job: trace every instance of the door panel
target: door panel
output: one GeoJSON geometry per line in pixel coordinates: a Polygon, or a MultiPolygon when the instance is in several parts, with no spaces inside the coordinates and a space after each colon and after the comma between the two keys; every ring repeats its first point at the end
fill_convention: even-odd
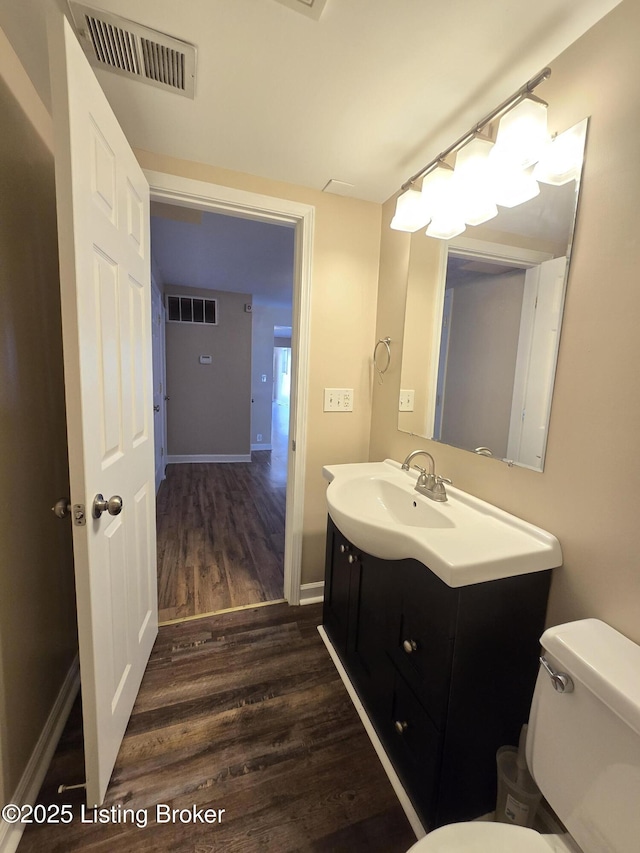
{"type": "Polygon", "coordinates": [[[73,527],[87,791],[89,806],[101,804],[157,631],[153,422],[151,384],[150,276],[149,263],[149,191],[147,182],[66,19],[56,15],[50,19],[49,40],[54,119],[64,358],[72,504],[84,504],[86,524],[73,527]],[[123,497],[122,513],[92,518],[92,503],[96,494],[123,497]]]}

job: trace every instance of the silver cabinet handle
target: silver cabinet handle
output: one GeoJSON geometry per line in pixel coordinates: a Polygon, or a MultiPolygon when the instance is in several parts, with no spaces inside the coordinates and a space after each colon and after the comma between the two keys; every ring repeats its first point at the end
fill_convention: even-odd
{"type": "Polygon", "coordinates": [[[92,512],[93,518],[97,519],[101,517],[102,513],[106,511],[113,516],[120,514],[123,507],[123,501],[121,497],[116,494],[107,500],[100,493],[95,496],[93,503],[92,512]]]}
{"type": "Polygon", "coordinates": [[[411,654],[417,650],[417,644],[415,640],[404,640],[402,645],[404,650],[407,654],[411,654]]]}
{"type": "Polygon", "coordinates": [[[342,552],[343,554],[349,551],[349,546],[345,544],[341,544],[339,549],[341,554],[342,552]]]}
{"type": "Polygon", "coordinates": [[[405,721],[401,721],[397,720],[394,722],[394,726],[397,733],[401,735],[406,731],[408,727],[408,723],[405,721]]]}
{"type": "Polygon", "coordinates": [[[347,558],[349,563],[352,564],[356,563],[358,560],[358,556],[353,554],[349,554],[348,558],[347,558]]]}
{"type": "Polygon", "coordinates": [[[153,406],[154,413],[155,411],[156,413],[160,411],[160,406],[161,405],[157,404],[153,406]]]}

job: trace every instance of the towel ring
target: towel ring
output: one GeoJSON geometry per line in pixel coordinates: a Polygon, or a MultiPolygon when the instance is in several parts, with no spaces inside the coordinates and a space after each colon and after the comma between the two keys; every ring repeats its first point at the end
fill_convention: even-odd
{"type": "Polygon", "coordinates": [[[380,384],[383,384],[383,378],[391,363],[391,352],[390,345],[391,341],[390,337],[386,337],[386,338],[378,340],[374,348],[373,358],[374,366],[379,376],[379,380],[380,384]],[[382,345],[386,348],[387,362],[383,368],[380,368],[377,363],[377,352],[380,345],[382,345]]]}

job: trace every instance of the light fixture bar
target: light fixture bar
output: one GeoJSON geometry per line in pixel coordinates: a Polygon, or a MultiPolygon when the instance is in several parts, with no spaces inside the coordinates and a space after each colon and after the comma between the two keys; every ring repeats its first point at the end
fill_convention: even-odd
{"type": "Polygon", "coordinates": [[[548,66],[528,81],[510,97],[485,116],[481,120],[446,149],[417,172],[402,185],[401,191],[406,190],[433,168],[439,162],[443,161],[446,157],[472,138],[475,134],[480,133],[484,127],[499,116],[505,111],[532,93],[534,89],[551,76],[551,69],[548,66]]]}

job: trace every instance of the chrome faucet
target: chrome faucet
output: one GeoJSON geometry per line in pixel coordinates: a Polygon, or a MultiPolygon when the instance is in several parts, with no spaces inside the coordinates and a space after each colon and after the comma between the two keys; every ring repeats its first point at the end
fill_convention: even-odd
{"type": "Polygon", "coordinates": [[[443,502],[447,501],[447,496],[445,487],[445,483],[449,484],[453,483],[450,479],[436,475],[435,470],[435,461],[433,457],[429,452],[421,450],[415,450],[408,454],[401,466],[403,470],[409,470],[411,461],[419,455],[423,455],[427,457],[429,461],[429,471],[416,465],[413,466],[420,472],[415,486],[415,490],[429,498],[439,502],[443,502]]]}

